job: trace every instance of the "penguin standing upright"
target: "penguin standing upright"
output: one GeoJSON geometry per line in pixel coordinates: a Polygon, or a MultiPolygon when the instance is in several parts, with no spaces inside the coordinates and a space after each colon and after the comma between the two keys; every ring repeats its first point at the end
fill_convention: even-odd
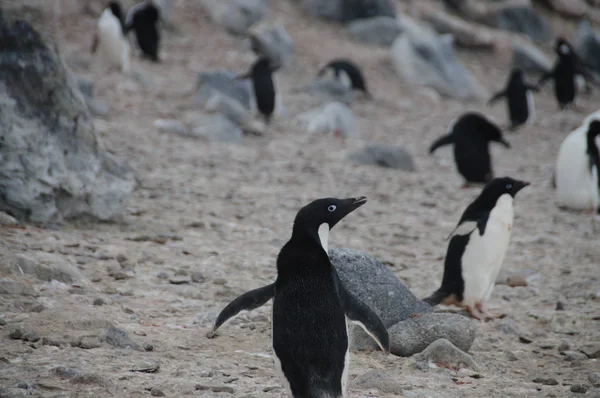
{"type": "Polygon", "coordinates": [[[487,118],[481,114],[474,112],[470,112],[462,115],[450,123],[448,134],[441,137],[431,145],[429,152],[432,153],[438,148],[450,144],[454,144],[454,157],[457,168],[459,172],[465,179],[467,183],[485,183],[489,181],[493,178],[493,173],[489,148],[489,142],[494,141],[501,143],[506,147],[510,149],[510,144],[504,139],[501,130],[487,118]]]}
{"type": "Polygon", "coordinates": [[[278,100],[278,95],[276,91],[276,87],[273,74],[278,69],[267,57],[261,57],[252,65],[249,71],[245,74],[238,76],[237,79],[251,79],[255,101],[257,109],[263,117],[266,124],[268,125],[275,110],[278,100]]]}
{"type": "Polygon", "coordinates": [[[583,210],[598,211],[600,204],[599,192],[600,186],[599,178],[600,166],[600,156],[598,146],[596,142],[596,137],[600,136],[600,120],[591,119],[569,134],[560,146],[557,159],[555,173],[556,195],[558,205],[577,210],[583,210]]]}
{"type": "Polygon", "coordinates": [[[523,124],[530,123],[534,121],[534,104],[532,91],[538,92],[538,87],[529,84],[525,81],[523,71],[516,67],[511,73],[506,86],[503,90],[495,94],[490,100],[488,106],[501,98],[506,96],[508,112],[511,123],[511,129],[514,129],[523,124]]]}
{"type": "Polygon", "coordinates": [[[120,3],[116,1],[111,1],[108,6],[102,13],[98,21],[92,49],[94,54],[98,51],[103,58],[112,66],[116,66],[121,68],[122,72],[129,72],[129,44],[125,36],[122,11],[120,3]]]}
{"type": "Polygon", "coordinates": [[[272,331],[274,362],[291,397],[344,397],[349,363],[347,317],[361,325],[375,340],[384,352],[389,352],[389,339],[386,329],[377,315],[367,306],[351,294],[343,285],[328,256],[328,242],[329,232],[342,218],[367,202],[365,197],[344,199],[327,198],[314,201],[301,209],[296,216],[291,237],[281,250],[277,259],[277,277],[275,284],[272,319],[272,331]]]}
{"type": "Polygon", "coordinates": [[[333,59],[318,72],[318,76],[324,76],[328,74],[340,81],[341,84],[348,89],[362,91],[367,98],[372,98],[372,96],[367,88],[364,76],[359,66],[350,60],[346,59],[333,59]]]}
{"type": "Polygon", "coordinates": [[[441,287],[429,297],[423,300],[432,305],[442,304],[454,304],[468,309],[469,313],[477,319],[484,320],[492,317],[485,308],[484,304],[490,297],[507,250],[511,234],[513,219],[513,200],[516,194],[530,183],[506,177],[493,179],[485,186],[480,194],[464,211],[457,226],[451,234],[444,265],[444,271],[441,287]]]}
{"type": "Polygon", "coordinates": [[[159,58],[158,54],[160,41],[160,36],[158,24],[160,19],[160,11],[154,4],[152,0],[146,0],[145,2],[137,4],[130,9],[127,15],[125,26],[125,31],[128,32],[132,29],[134,29],[137,43],[144,56],[155,62],[159,62],[159,58]]]}

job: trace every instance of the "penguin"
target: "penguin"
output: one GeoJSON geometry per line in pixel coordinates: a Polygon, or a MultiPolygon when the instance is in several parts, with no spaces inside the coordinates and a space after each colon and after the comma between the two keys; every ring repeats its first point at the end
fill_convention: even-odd
{"type": "Polygon", "coordinates": [[[293,397],[341,397],[345,395],[349,361],[349,349],[346,317],[358,323],[374,338],[383,352],[389,352],[389,339],[387,331],[378,316],[367,306],[345,289],[328,256],[329,231],[344,217],[367,202],[365,197],[345,199],[326,198],[314,201],[301,209],[296,216],[291,237],[281,250],[277,259],[277,274],[272,316],[272,332],[274,361],[289,395],[293,397]]]}
{"type": "Polygon", "coordinates": [[[366,98],[372,99],[372,96],[367,88],[365,79],[359,66],[350,60],[346,59],[334,59],[318,71],[318,76],[321,77],[328,75],[328,74],[334,78],[339,80],[341,84],[349,90],[357,90],[363,92],[366,98]]]}
{"type": "Polygon", "coordinates": [[[102,57],[112,66],[118,66],[124,74],[129,71],[129,44],[125,36],[122,11],[120,3],[112,0],[102,13],[98,20],[92,48],[92,54],[99,52],[102,57]]]}
{"type": "Polygon", "coordinates": [[[273,74],[278,69],[267,57],[260,57],[251,67],[249,71],[245,74],[237,76],[237,79],[250,79],[252,84],[256,105],[257,109],[262,116],[266,124],[270,124],[271,119],[276,107],[278,101],[275,82],[273,74]]]}
{"type": "Polygon", "coordinates": [[[600,136],[600,120],[588,118],[584,124],[569,134],[562,143],[559,149],[555,169],[556,198],[559,206],[576,210],[598,211],[600,204],[600,182],[599,178],[600,166],[600,155],[596,137],[600,136]]]}
{"type": "Polygon", "coordinates": [[[457,226],[451,233],[445,259],[443,279],[440,288],[424,300],[431,305],[444,304],[452,304],[466,308],[472,316],[480,320],[486,320],[493,317],[485,308],[484,304],[490,297],[507,250],[510,238],[513,221],[513,202],[515,195],[530,183],[507,177],[493,179],[487,183],[478,197],[464,211],[457,226]]]}
{"type": "Polygon", "coordinates": [[[494,141],[501,143],[507,148],[510,148],[510,144],[504,139],[500,128],[482,114],[474,112],[467,112],[451,122],[448,129],[448,134],[441,137],[432,144],[429,150],[431,155],[438,148],[450,144],[454,144],[454,157],[457,168],[459,172],[465,179],[467,184],[476,184],[487,183],[493,178],[493,174],[488,143],[494,141]]]}
{"type": "Polygon", "coordinates": [[[532,92],[539,91],[537,87],[529,84],[525,81],[523,71],[519,68],[513,68],[506,86],[502,91],[498,92],[489,100],[488,105],[491,105],[502,97],[506,97],[508,112],[511,123],[511,131],[522,125],[528,123],[533,123],[535,116],[534,102],[532,92]]]}
{"type": "Polygon", "coordinates": [[[127,15],[125,26],[126,33],[133,29],[135,34],[138,45],[144,56],[155,62],[159,62],[159,58],[158,54],[160,41],[160,35],[158,25],[160,18],[160,11],[154,4],[152,0],[146,0],[145,2],[137,4],[130,9],[127,15]]]}

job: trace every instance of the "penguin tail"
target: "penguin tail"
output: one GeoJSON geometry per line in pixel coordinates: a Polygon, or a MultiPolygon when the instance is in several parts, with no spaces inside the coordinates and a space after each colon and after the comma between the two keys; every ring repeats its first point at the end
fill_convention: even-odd
{"type": "Polygon", "coordinates": [[[444,292],[440,289],[438,289],[438,290],[428,297],[424,298],[423,301],[432,306],[435,306],[441,303],[447,296],[445,292],[444,292]]]}

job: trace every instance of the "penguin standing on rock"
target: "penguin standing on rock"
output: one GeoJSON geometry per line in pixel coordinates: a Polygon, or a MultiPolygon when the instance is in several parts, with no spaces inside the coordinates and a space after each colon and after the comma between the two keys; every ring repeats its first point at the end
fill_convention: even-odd
{"type": "Polygon", "coordinates": [[[534,119],[534,104],[532,91],[537,92],[538,88],[527,83],[524,79],[524,75],[521,69],[515,68],[511,73],[510,77],[504,90],[497,93],[490,99],[488,105],[491,105],[502,97],[506,97],[509,117],[511,122],[511,129],[515,129],[521,125],[528,123],[532,123],[534,119]]]}
{"type": "Polygon", "coordinates": [[[92,49],[93,55],[98,51],[103,58],[112,66],[117,66],[125,73],[129,71],[129,45],[124,32],[124,28],[122,10],[120,3],[115,1],[111,1],[108,6],[102,13],[98,21],[92,49]]]}
{"type": "Polygon", "coordinates": [[[600,152],[595,138],[600,136],[600,120],[592,119],[582,126],[570,133],[561,144],[558,154],[555,172],[556,193],[558,205],[568,208],[578,210],[598,211],[600,204],[599,192],[600,188],[599,176],[600,168],[600,152]]]}
{"type": "Polygon", "coordinates": [[[513,223],[513,198],[521,190],[530,183],[505,177],[493,179],[483,189],[481,193],[464,211],[457,226],[451,234],[444,265],[444,272],[441,287],[424,301],[432,305],[443,304],[452,304],[466,308],[472,316],[480,320],[486,320],[494,317],[485,309],[484,302],[489,300],[508,247],[513,223]]]}
{"type": "Polygon", "coordinates": [[[323,76],[330,75],[336,79],[345,87],[349,90],[355,90],[362,91],[366,97],[371,100],[372,96],[366,87],[366,81],[360,68],[360,67],[353,62],[347,59],[336,59],[331,61],[318,72],[318,76],[322,77],[323,76]]]}
{"type": "Polygon", "coordinates": [[[270,124],[271,118],[276,108],[279,99],[276,91],[276,87],[273,74],[278,69],[267,57],[261,57],[252,65],[249,71],[245,74],[238,76],[237,79],[251,79],[256,105],[257,109],[262,116],[266,124],[270,124]]]}
{"type": "Polygon", "coordinates": [[[432,153],[438,148],[450,144],[454,144],[454,157],[457,168],[459,172],[465,179],[467,184],[479,184],[488,182],[493,178],[493,174],[489,149],[489,142],[494,141],[501,143],[506,147],[510,149],[510,144],[504,139],[500,128],[493,123],[487,118],[481,114],[473,112],[469,112],[464,114],[450,123],[448,134],[441,137],[431,145],[429,152],[432,153]]]}
{"type": "Polygon", "coordinates": [[[160,36],[158,24],[160,19],[160,11],[155,5],[152,0],[146,0],[145,2],[137,4],[130,9],[127,15],[125,26],[125,31],[128,32],[133,28],[138,45],[144,56],[155,62],[159,62],[158,54],[160,41],[160,36]]]}

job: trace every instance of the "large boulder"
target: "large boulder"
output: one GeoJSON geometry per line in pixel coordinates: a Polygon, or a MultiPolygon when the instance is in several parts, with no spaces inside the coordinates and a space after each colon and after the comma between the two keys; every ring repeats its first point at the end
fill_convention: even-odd
{"type": "Polygon", "coordinates": [[[198,91],[197,102],[204,103],[209,102],[214,96],[219,95],[228,97],[238,102],[247,109],[251,109],[252,94],[252,90],[248,79],[242,80],[236,80],[236,73],[226,70],[218,70],[211,72],[202,72],[197,74],[196,87],[198,91]]]}
{"type": "Polygon", "coordinates": [[[410,172],[415,171],[415,165],[412,155],[405,149],[401,147],[381,144],[370,144],[361,149],[351,153],[349,157],[350,160],[358,164],[373,165],[388,168],[397,169],[410,172]]]}
{"type": "Polygon", "coordinates": [[[261,20],[265,15],[267,11],[267,6],[265,0],[202,0],[202,4],[208,12],[213,21],[222,26],[230,33],[237,35],[245,35],[251,26],[261,20]]]}
{"type": "Polygon", "coordinates": [[[539,41],[546,41],[551,39],[553,34],[549,24],[543,17],[535,12],[531,7],[523,6],[517,6],[513,7],[506,7],[499,10],[495,17],[494,26],[500,29],[523,34],[529,36],[532,40],[539,41]]]}
{"type": "Polygon", "coordinates": [[[257,55],[267,57],[274,65],[281,66],[287,66],[291,60],[293,52],[293,41],[282,24],[272,21],[263,21],[251,27],[249,31],[252,49],[257,55]]]}
{"type": "Polygon", "coordinates": [[[600,73],[600,35],[594,31],[590,24],[587,20],[583,20],[578,26],[574,39],[574,45],[576,50],[582,61],[596,73],[600,73]]]}
{"type": "Polygon", "coordinates": [[[513,47],[513,67],[519,68],[527,72],[532,72],[542,74],[551,70],[553,66],[553,61],[543,52],[532,43],[522,40],[515,40],[512,45],[513,47]]]}
{"type": "Polygon", "coordinates": [[[346,105],[340,102],[330,102],[322,106],[306,112],[297,117],[300,124],[307,132],[315,134],[334,134],[344,138],[356,137],[358,134],[354,115],[351,109],[346,105]]]}
{"type": "Polygon", "coordinates": [[[382,16],[372,18],[357,20],[348,24],[348,30],[353,39],[357,41],[365,44],[383,46],[390,46],[402,31],[402,30],[396,18],[382,16]]]}
{"type": "Polygon", "coordinates": [[[395,17],[395,8],[392,0],[302,0],[302,7],[313,16],[319,17],[328,20],[344,23],[359,19],[364,19],[382,16],[395,17]]]}
{"type": "Polygon", "coordinates": [[[27,22],[0,10],[0,129],[0,209],[20,219],[46,223],[59,222],[66,219],[85,215],[108,221],[120,214],[136,185],[135,173],[124,163],[103,148],[96,135],[91,117],[75,80],[65,68],[55,46],[46,40],[27,22]]]}
{"type": "Polygon", "coordinates": [[[440,35],[410,18],[403,15],[400,21],[404,31],[395,41],[391,49],[392,62],[398,75],[411,84],[431,87],[443,95],[461,100],[469,100],[487,98],[487,92],[475,80],[473,76],[454,53],[452,36],[446,35],[440,35]]]}

